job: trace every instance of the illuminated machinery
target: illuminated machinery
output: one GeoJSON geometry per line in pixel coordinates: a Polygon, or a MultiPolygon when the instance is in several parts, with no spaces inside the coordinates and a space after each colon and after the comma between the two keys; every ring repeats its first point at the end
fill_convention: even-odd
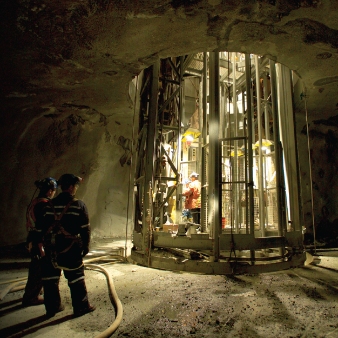
{"type": "Polygon", "coordinates": [[[139,78],[139,128],[136,165],[134,222],[132,259],[142,265],[156,268],[215,274],[252,273],[280,270],[302,265],[305,261],[300,214],[298,165],[292,99],[295,76],[287,67],[262,57],[248,54],[221,52],[213,52],[163,59],[144,71],[139,78]],[[191,172],[198,172],[201,185],[200,224],[195,224],[186,212],[182,193],[191,172]]]}

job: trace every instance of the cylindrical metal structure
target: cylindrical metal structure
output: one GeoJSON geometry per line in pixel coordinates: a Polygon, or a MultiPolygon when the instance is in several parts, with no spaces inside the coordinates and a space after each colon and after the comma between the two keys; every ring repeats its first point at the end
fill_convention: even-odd
{"type": "Polygon", "coordinates": [[[210,52],[161,60],[161,76],[158,64],[151,67],[151,85],[143,86],[140,114],[140,119],[144,121],[139,130],[140,136],[135,184],[138,193],[135,208],[135,224],[133,239],[132,259],[140,264],[157,268],[218,274],[241,273],[257,273],[265,271],[274,271],[302,265],[305,259],[299,215],[297,175],[296,137],[287,138],[293,128],[292,99],[292,83],[289,71],[279,64],[277,73],[275,63],[261,56],[237,53],[210,52]],[[187,216],[191,212],[198,212],[201,205],[201,220],[194,218],[195,223],[187,216]],[[194,179],[187,181],[193,171],[200,172],[201,186],[194,179]],[[175,153],[175,159],[164,149],[164,145],[175,153]],[[143,120],[146,106],[149,119],[143,120]],[[167,214],[165,225],[160,216],[167,214]],[[287,223],[294,225],[287,230],[287,223]],[[151,212],[153,204],[155,212],[151,212]]]}

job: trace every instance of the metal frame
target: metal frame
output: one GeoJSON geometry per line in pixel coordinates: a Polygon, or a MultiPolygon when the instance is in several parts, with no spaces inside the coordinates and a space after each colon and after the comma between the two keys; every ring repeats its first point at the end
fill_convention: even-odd
{"type": "MultiPolygon", "coordinates": [[[[138,153],[135,180],[135,191],[136,195],[132,258],[139,264],[155,268],[219,274],[273,271],[302,265],[306,261],[300,223],[292,229],[287,228],[286,197],[287,192],[284,182],[288,180],[283,165],[283,146],[280,135],[278,95],[283,95],[277,87],[278,81],[274,62],[254,56],[255,63],[251,62],[252,56],[248,54],[226,53],[227,59],[220,58],[219,51],[194,55],[189,55],[161,60],[145,71],[143,75],[143,85],[140,91],[141,102],[138,153]],[[203,103],[199,107],[200,136],[196,138],[200,155],[198,163],[202,183],[201,196],[202,201],[200,232],[191,234],[164,232],[165,224],[169,217],[169,204],[176,213],[174,220],[177,229],[181,224],[178,216],[182,202],[182,137],[187,130],[186,120],[184,81],[189,76],[199,77],[198,100],[203,103]],[[274,145],[273,153],[276,176],[277,229],[271,230],[268,225],[265,178],[265,156],[261,150],[263,142],[263,127],[266,138],[271,138],[274,145]],[[222,228],[222,207],[223,203],[228,203],[231,213],[230,228],[222,228]],[[232,163],[230,180],[224,180],[222,173],[225,157],[232,163]],[[253,173],[255,155],[258,159],[258,197],[254,195],[255,179],[253,173]],[[245,207],[239,203],[239,184],[245,187],[245,207]],[[259,224],[256,230],[255,222],[256,199],[258,203],[259,224]],[[244,163],[244,178],[240,179],[239,160],[244,163]],[[222,192],[227,187],[232,197],[225,201],[222,192]],[[237,106],[237,97],[241,93],[243,105],[237,106]],[[255,154],[252,145],[256,140],[259,147],[255,154]],[[244,160],[240,159],[240,148],[243,144],[244,160]]],[[[291,194],[295,197],[296,187],[291,194]]]]}

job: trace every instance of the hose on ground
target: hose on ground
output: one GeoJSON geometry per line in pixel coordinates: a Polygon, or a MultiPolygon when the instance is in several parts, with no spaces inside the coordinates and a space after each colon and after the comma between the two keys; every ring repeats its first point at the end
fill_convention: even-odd
{"type": "Polygon", "coordinates": [[[98,270],[103,273],[104,273],[107,279],[108,286],[109,288],[110,294],[114,303],[114,306],[116,310],[116,317],[114,321],[106,330],[102,332],[94,338],[106,338],[111,336],[116,330],[120,324],[122,320],[123,314],[123,309],[122,304],[117,295],[113,281],[109,273],[106,269],[101,266],[94,264],[86,264],[85,262],[85,268],[87,269],[94,270],[98,270]]]}
{"type": "Polygon", "coordinates": [[[16,282],[21,281],[26,281],[27,279],[27,277],[23,277],[21,278],[17,278],[12,280],[8,280],[1,282],[0,281],[0,285],[2,285],[16,282]]]}
{"type": "MultiPolygon", "coordinates": [[[[6,295],[14,289],[15,289],[19,286],[23,284],[25,284],[27,283],[25,282],[27,281],[23,280],[15,283],[13,283],[8,286],[3,290],[1,291],[0,296],[0,300],[3,300],[6,295]]],[[[24,285],[23,285],[22,289],[23,288],[26,286],[24,285]]]]}
{"type": "MultiPolygon", "coordinates": [[[[99,334],[94,338],[107,338],[111,336],[116,330],[120,324],[122,320],[123,314],[123,309],[122,304],[118,297],[113,281],[108,271],[103,267],[96,264],[89,264],[86,262],[84,262],[85,268],[91,270],[98,270],[103,273],[104,273],[107,279],[108,286],[110,293],[116,312],[116,317],[113,323],[104,331],[99,334]]],[[[18,291],[24,289],[26,284],[27,278],[18,279],[9,281],[7,281],[0,284],[5,284],[12,283],[0,292],[0,300],[3,300],[6,295],[10,292],[18,291]],[[17,281],[14,283],[12,282],[17,281]]],[[[102,256],[95,258],[87,261],[103,260],[109,256],[102,256]]]]}

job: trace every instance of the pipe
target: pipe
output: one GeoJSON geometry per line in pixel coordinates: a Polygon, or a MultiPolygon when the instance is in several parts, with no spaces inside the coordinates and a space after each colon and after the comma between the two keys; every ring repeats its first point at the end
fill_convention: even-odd
{"type": "Polygon", "coordinates": [[[103,273],[104,273],[107,279],[109,290],[113,299],[114,304],[116,309],[116,317],[114,321],[106,330],[102,332],[94,338],[103,338],[110,337],[116,330],[120,324],[122,320],[123,314],[123,309],[122,304],[117,295],[113,281],[108,271],[104,268],[98,265],[92,264],[85,264],[85,268],[88,269],[94,270],[98,270],[103,273]]]}

